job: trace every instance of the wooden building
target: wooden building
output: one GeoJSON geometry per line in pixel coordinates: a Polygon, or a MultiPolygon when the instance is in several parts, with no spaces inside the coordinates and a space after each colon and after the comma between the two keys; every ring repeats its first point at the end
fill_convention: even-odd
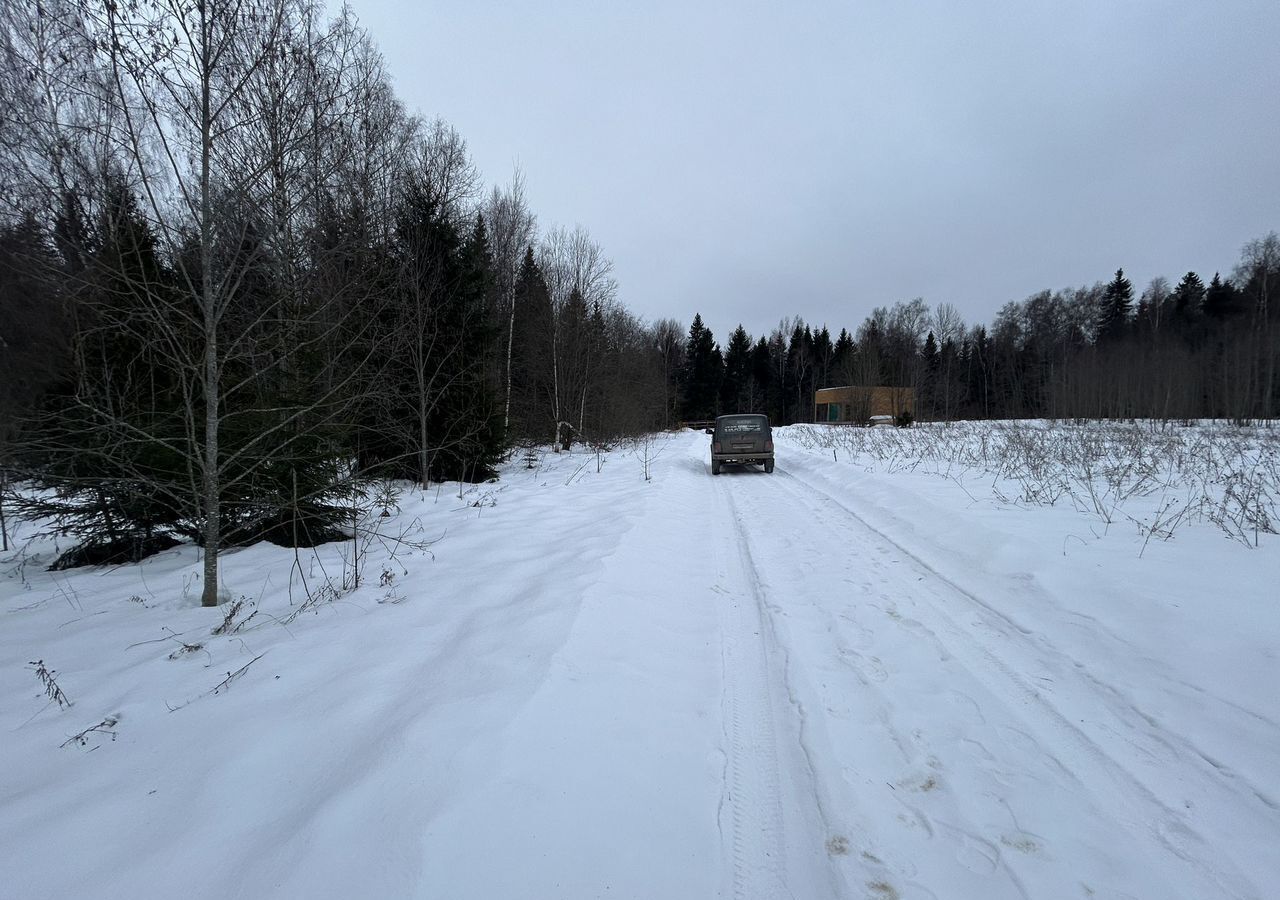
{"type": "Polygon", "coordinates": [[[882,386],[845,386],[820,389],[815,394],[814,421],[820,423],[866,424],[872,416],[881,415],[898,416],[905,412],[915,415],[915,392],[913,388],[882,386]]]}

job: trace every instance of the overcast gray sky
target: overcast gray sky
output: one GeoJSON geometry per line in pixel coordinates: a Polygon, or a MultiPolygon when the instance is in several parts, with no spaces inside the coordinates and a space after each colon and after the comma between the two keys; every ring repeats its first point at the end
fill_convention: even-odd
{"type": "Polygon", "coordinates": [[[624,304],[647,319],[674,316],[686,325],[699,310],[722,343],[739,320],[756,336],[788,314],[852,331],[874,307],[917,296],[957,304],[969,322],[990,321],[999,306],[1038,291],[1106,280],[1122,265],[1139,291],[1156,275],[1229,273],[1243,243],[1280,227],[1280,2],[1174,2],[1008,0],[837,2],[430,2],[351,1],[385,56],[399,93],[411,110],[455,125],[488,183],[506,182],[518,163],[540,226],[583,224],[613,259],[624,304]]]}

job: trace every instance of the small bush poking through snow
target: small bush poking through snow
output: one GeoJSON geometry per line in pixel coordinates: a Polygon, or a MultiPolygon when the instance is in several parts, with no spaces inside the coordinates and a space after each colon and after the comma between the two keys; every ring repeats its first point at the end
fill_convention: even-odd
{"type": "Polygon", "coordinates": [[[318,612],[318,608],[322,605],[334,602],[339,598],[339,593],[332,583],[326,582],[313,591],[309,590],[306,599],[279,622],[284,625],[290,624],[304,612],[309,611],[318,612]]]}
{"type": "Polygon", "coordinates": [[[1261,534],[1275,534],[1280,523],[1280,430],[1269,428],[1239,428],[1210,423],[1183,427],[1151,422],[1095,422],[1073,423],[1029,421],[934,423],[908,429],[864,429],[815,425],[797,425],[788,430],[790,438],[807,449],[842,450],[840,456],[861,465],[880,466],[887,471],[923,471],[958,482],[977,473],[990,479],[990,495],[1001,504],[1049,507],[1063,501],[1109,525],[1129,519],[1146,538],[1169,539],[1178,527],[1189,522],[1207,522],[1220,528],[1230,539],[1255,548],[1261,534]],[[1155,511],[1129,512],[1138,498],[1153,497],[1155,511]]]}
{"type": "Polygon", "coordinates": [[[237,621],[238,616],[247,606],[253,606],[252,602],[243,596],[228,605],[223,621],[210,632],[214,635],[229,635],[237,633],[257,615],[257,610],[251,613],[244,619],[237,621]]]}
{"type": "Polygon", "coordinates": [[[82,747],[87,746],[90,734],[102,734],[109,735],[112,741],[116,740],[117,733],[114,729],[119,720],[117,716],[106,716],[98,723],[87,728],[63,742],[59,747],[65,747],[70,744],[75,743],[82,747]]]}
{"type": "Polygon", "coordinates": [[[57,703],[60,708],[69,708],[73,702],[68,698],[56,681],[56,671],[47,668],[42,660],[30,661],[29,666],[33,667],[37,677],[44,687],[46,696],[52,701],[57,703]]]}

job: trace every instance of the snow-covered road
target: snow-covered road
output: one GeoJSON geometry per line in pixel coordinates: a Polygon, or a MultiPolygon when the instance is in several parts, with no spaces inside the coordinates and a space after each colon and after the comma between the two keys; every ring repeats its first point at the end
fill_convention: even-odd
{"type": "Polygon", "coordinates": [[[1124,896],[1151,897],[1265,896],[1266,891],[1236,867],[1237,856],[1251,866],[1265,858],[1278,821],[1274,804],[1251,785],[1223,775],[1193,744],[1160,728],[1107,680],[1018,618],[1017,596],[972,594],[902,547],[794,465],[776,477],[724,482],[744,564],[758,586],[755,596],[791,708],[785,712],[803,752],[813,793],[788,800],[813,806],[840,879],[836,896],[854,896],[863,885],[890,896],[990,897],[1124,896]],[[1209,816],[1214,829],[1209,839],[1199,833],[1193,820],[1209,816]],[[770,528],[775,509],[799,527],[770,528]]]}
{"type": "Polygon", "coordinates": [[[864,472],[780,440],[779,468],[710,474],[705,436],[691,432],[660,440],[649,483],[633,457],[616,452],[597,475],[591,456],[549,457],[534,471],[512,466],[501,483],[458,498],[404,497],[398,520],[443,538],[427,553],[385,560],[393,586],[369,587],[283,627],[292,552],[259,546],[228,557],[226,581],[256,599],[267,625],[211,639],[211,613],[191,607],[195,551],[181,548],[136,567],[56,575],[28,567],[0,582],[0,724],[5,732],[0,787],[0,883],[3,896],[577,898],[1267,898],[1280,886],[1280,711],[1274,692],[1278,613],[1259,609],[1273,592],[1274,548],[1242,553],[1226,600],[1209,595],[1223,580],[1151,549],[1142,562],[1102,542],[1066,557],[1056,524],[1043,536],[994,510],[966,509],[940,484],[864,472]],[[73,708],[41,707],[40,689],[25,661],[55,664],[73,708]],[[118,737],[58,748],[63,739],[110,713],[118,737]],[[179,641],[143,645],[169,627],[202,650],[169,658],[179,641]],[[221,675],[265,653],[227,692],[207,694],[221,675]]]}

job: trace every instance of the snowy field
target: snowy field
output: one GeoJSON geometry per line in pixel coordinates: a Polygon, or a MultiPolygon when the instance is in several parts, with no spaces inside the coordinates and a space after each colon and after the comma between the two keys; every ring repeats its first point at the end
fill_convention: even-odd
{"type": "Polygon", "coordinates": [[[359,545],[362,585],[351,590],[352,544],[299,552],[261,544],[224,557],[230,604],[201,610],[198,551],[181,546],[134,566],[47,572],[57,546],[21,525],[22,550],[0,558],[0,897],[117,897],[730,898],[975,898],[1271,898],[1280,892],[1280,538],[1274,534],[1280,445],[1273,433],[1194,428],[1163,431],[1031,424],[899,430],[777,429],[778,471],[709,471],[708,437],[691,431],[596,457],[583,452],[512,461],[497,484],[402,493],[388,517],[373,516],[359,545]]]}

